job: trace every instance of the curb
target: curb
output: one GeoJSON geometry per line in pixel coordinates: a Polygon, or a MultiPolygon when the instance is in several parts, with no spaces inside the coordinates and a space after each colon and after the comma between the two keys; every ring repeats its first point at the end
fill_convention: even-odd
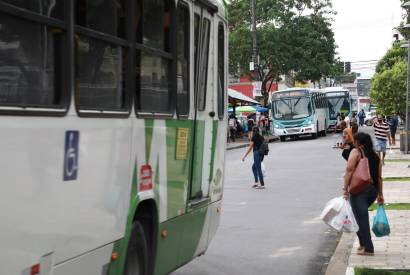
{"type": "Polygon", "coordinates": [[[336,249],[334,253],[329,262],[325,275],[343,275],[347,274],[349,257],[352,250],[353,244],[357,234],[351,233],[343,233],[340,239],[336,249]]]}
{"type": "MultiPolygon", "coordinates": [[[[240,144],[231,146],[226,148],[227,151],[230,150],[242,148],[245,148],[249,146],[249,143],[244,143],[246,144],[240,144]]],[[[269,139],[268,138],[268,143],[274,142],[280,139],[277,137],[273,137],[269,139]]]]}
{"type": "Polygon", "coordinates": [[[226,148],[227,151],[230,150],[241,148],[249,147],[247,146],[250,144],[239,144],[241,145],[237,145],[229,147],[226,148]]]}

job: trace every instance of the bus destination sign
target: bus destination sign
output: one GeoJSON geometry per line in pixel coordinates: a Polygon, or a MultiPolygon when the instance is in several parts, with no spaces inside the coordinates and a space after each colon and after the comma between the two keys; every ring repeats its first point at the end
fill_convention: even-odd
{"type": "Polygon", "coordinates": [[[342,97],[347,96],[348,92],[344,91],[340,91],[342,92],[330,92],[326,93],[326,96],[329,97],[342,97]]]}
{"type": "Polygon", "coordinates": [[[273,94],[275,98],[295,97],[308,96],[308,91],[304,90],[299,90],[295,91],[281,92],[275,93],[273,94]]]}

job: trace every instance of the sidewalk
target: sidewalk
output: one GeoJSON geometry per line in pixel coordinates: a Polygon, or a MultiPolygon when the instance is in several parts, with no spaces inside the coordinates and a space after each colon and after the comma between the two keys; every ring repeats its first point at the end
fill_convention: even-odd
{"type": "MultiPolygon", "coordinates": [[[[407,224],[410,219],[410,210],[386,210],[391,230],[390,236],[379,238],[371,234],[375,249],[375,256],[358,256],[356,250],[359,245],[356,234],[344,233],[342,238],[330,262],[326,275],[353,275],[355,267],[364,267],[374,269],[405,270],[410,270],[410,228],[407,224]],[[350,256],[345,252],[350,250],[350,256]]],[[[410,155],[405,155],[396,149],[386,155],[386,164],[383,168],[384,188],[384,194],[386,206],[397,203],[410,203],[410,180],[406,177],[410,177],[410,155]],[[401,181],[401,177],[405,178],[401,181]],[[394,182],[391,178],[395,178],[394,182]]],[[[376,211],[369,212],[370,220],[371,225],[376,211]]]]}
{"type": "MultiPolygon", "coordinates": [[[[227,142],[227,146],[226,150],[230,150],[240,148],[244,148],[248,146],[249,144],[249,142],[247,136],[243,136],[245,137],[235,139],[235,142],[229,141],[227,142]]],[[[269,143],[275,141],[279,139],[277,136],[272,135],[263,136],[265,137],[265,138],[269,143]]]]}

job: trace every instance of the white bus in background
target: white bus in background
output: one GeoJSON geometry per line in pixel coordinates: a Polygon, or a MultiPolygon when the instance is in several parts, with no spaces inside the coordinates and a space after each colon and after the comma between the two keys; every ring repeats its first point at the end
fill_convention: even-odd
{"type": "Polygon", "coordinates": [[[329,87],[322,89],[325,94],[328,101],[329,115],[329,121],[328,128],[332,129],[336,126],[338,117],[342,114],[351,118],[352,114],[352,101],[349,90],[345,88],[341,87],[329,87]]]}
{"type": "Polygon", "coordinates": [[[311,136],[313,138],[320,136],[325,136],[328,123],[328,104],[324,93],[323,93],[318,90],[307,88],[291,88],[273,93],[271,102],[272,110],[272,116],[274,128],[274,134],[279,137],[281,141],[285,141],[287,137],[311,136]]]}

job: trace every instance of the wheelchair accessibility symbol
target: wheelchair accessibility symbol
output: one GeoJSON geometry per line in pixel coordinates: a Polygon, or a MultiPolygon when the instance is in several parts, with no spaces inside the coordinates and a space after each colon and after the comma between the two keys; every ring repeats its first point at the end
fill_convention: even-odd
{"type": "Polygon", "coordinates": [[[79,131],[66,131],[65,136],[65,143],[63,175],[63,180],[66,181],[76,180],[77,178],[78,169],[79,141],[79,131]]]}

